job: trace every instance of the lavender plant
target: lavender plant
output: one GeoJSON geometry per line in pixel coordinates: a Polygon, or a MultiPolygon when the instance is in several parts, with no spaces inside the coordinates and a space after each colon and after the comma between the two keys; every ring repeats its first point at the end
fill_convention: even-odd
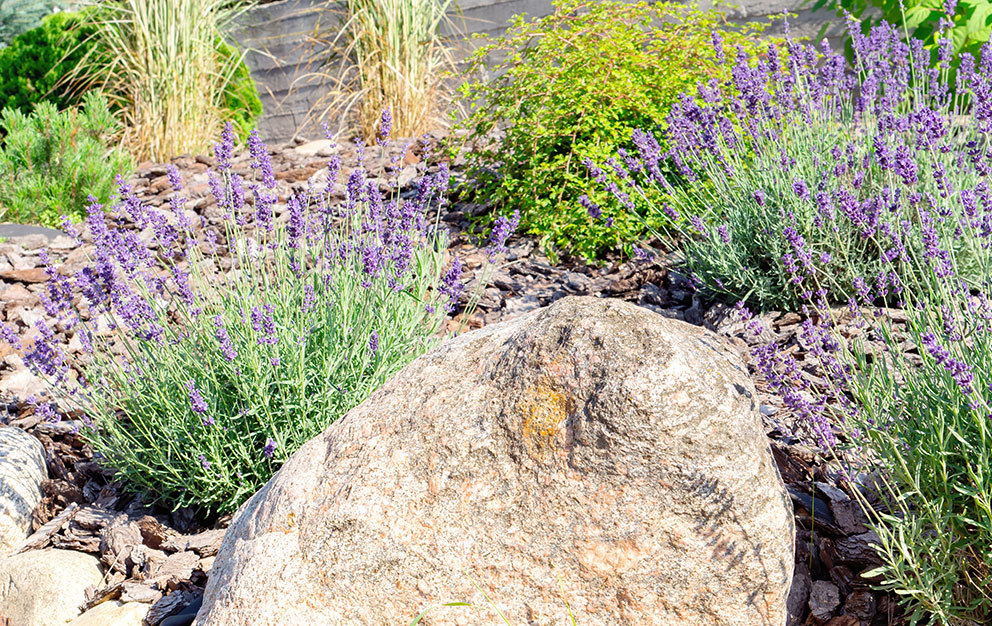
{"type": "MultiPolygon", "coordinates": [[[[96,245],[92,264],[71,275],[50,266],[45,305],[53,323],[38,322],[36,341],[26,349],[26,363],[53,383],[66,404],[83,416],[85,438],[131,488],[172,507],[192,506],[210,512],[229,512],[257,490],[293,451],[365,398],[397,370],[440,341],[444,321],[462,295],[460,261],[446,263],[447,233],[430,217],[440,210],[449,179],[446,167],[422,178],[413,197],[383,196],[378,182],[360,166],[348,175],[344,203],[334,205],[331,193],[341,165],[336,157],[329,162],[327,184],[290,197],[280,215],[269,153],[255,131],[247,141],[254,177],[246,181],[230,169],[235,135],[229,123],[215,149],[218,164],[209,181],[218,205],[226,212],[223,229],[207,228],[186,209],[181,178],[174,168],[168,174],[174,191],[168,211],[145,207],[119,178],[119,201],[109,213],[93,202],[84,226],[96,245]],[[86,352],[78,361],[54,338],[61,330],[86,352]],[[147,246],[139,233],[151,235],[147,246]]],[[[8,327],[4,338],[19,342],[8,327]]]]}
{"type": "MultiPolygon", "coordinates": [[[[637,152],[621,153],[601,168],[590,164],[594,174],[625,204],[646,190],[661,189],[668,202],[654,208],[680,232],[688,266],[702,284],[732,301],[744,300],[761,308],[796,308],[813,294],[829,292],[843,303],[866,288],[859,280],[920,288],[926,275],[899,246],[904,241],[919,241],[924,232],[951,236],[961,225],[947,218],[946,204],[953,191],[968,188],[970,220],[980,220],[989,195],[984,143],[988,124],[992,55],[986,53],[980,63],[965,54],[957,77],[960,87],[952,96],[947,87],[950,47],[945,45],[937,65],[927,67],[929,57],[918,40],[904,44],[897,29],[885,23],[862,36],[852,22],[855,59],[853,70],[824,41],[821,53],[788,39],[784,54],[772,43],[758,60],[739,52],[732,62],[717,38],[718,56],[731,66],[732,81],[701,83],[695,96],[683,94],[668,116],[663,143],[641,130],[633,137],[637,152]],[[670,162],[683,176],[683,184],[671,184],[660,172],[670,162]],[[963,123],[963,115],[974,110],[974,123],[963,123]],[[672,147],[663,153],[658,145],[666,143],[672,147]],[[892,260],[899,261],[889,276],[892,260]]],[[[956,269],[975,281],[987,273],[989,258],[985,237],[965,235],[954,246],[956,269]]],[[[992,222],[982,222],[978,230],[992,228],[992,222]]]]}
{"type": "Polygon", "coordinates": [[[868,467],[850,467],[851,482],[877,475],[882,507],[867,507],[879,538],[875,547],[883,564],[873,572],[906,603],[912,622],[950,624],[985,623],[992,610],[992,311],[989,251],[992,235],[992,200],[989,177],[992,167],[992,45],[985,44],[979,61],[963,54],[953,94],[948,88],[950,45],[944,38],[937,64],[930,68],[920,41],[904,43],[897,28],[883,23],[864,35],[851,28],[855,62],[850,71],[838,55],[790,43],[784,58],[773,47],[757,62],[738,54],[731,83],[701,85],[696,98],[684,97],[669,119],[671,151],[662,156],[650,135],[638,135],[638,154],[622,154],[596,175],[620,198],[640,190],[639,176],[665,184],[655,172],[662,157],[675,162],[687,184],[664,187],[670,202],[659,209],[682,229],[687,260],[698,279],[716,292],[765,307],[784,306],[808,315],[799,337],[809,356],[802,360],[771,345],[756,349],[754,357],[764,377],[823,445],[835,451],[854,445],[868,467]],[[824,382],[815,385],[806,372],[813,368],[824,382]]]}

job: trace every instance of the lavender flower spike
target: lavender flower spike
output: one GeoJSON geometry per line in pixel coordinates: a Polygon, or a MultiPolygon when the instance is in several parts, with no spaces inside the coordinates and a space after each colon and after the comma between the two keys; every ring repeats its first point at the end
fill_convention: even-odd
{"type": "Polygon", "coordinates": [[[393,120],[391,112],[391,108],[388,106],[383,110],[378,131],[377,141],[380,146],[388,144],[392,130],[393,120]]]}
{"type": "Polygon", "coordinates": [[[504,216],[497,217],[491,231],[488,249],[490,262],[494,262],[499,254],[505,252],[506,248],[505,244],[507,239],[516,229],[519,224],[520,218],[520,213],[517,209],[509,219],[504,216]]]}
{"type": "Polygon", "coordinates": [[[266,457],[270,459],[272,458],[277,447],[276,441],[271,438],[268,438],[264,447],[263,448],[263,453],[266,457]]]}

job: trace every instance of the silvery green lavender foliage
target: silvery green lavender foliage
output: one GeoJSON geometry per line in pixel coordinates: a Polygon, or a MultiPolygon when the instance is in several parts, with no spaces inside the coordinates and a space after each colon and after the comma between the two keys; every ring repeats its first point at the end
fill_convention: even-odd
{"type": "MultiPolygon", "coordinates": [[[[992,238],[992,144],[992,44],[983,46],[980,62],[963,54],[954,97],[948,93],[949,42],[944,39],[935,67],[917,41],[905,45],[897,28],[883,23],[864,35],[851,28],[855,61],[851,72],[837,55],[792,44],[783,59],[772,47],[762,61],[737,57],[731,85],[702,85],[697,98],[684,97],[669,119],[671,152],[660,156],[650,135],[638,135],[639,155],[623,155],[611,164],[617,197],[638,191],[630,173],[654,178],[660,158],[671,158],[689,182],[683,188],[668,188],[671,203],[661,208],[684,230],[687,261],[702,284],[726,296],[768,307],[785,306],[807,314],[798,339],[808,351],[804,361],[775,346],[758,347],[754,355],[759,369],[805,426],[828,448],[858,446],[869,468],[851,468],[851,481],[876,475],[884,506],[873,514],[882,564],[875,572],[906,604],[914,621],[947,624],[986,623],[992,612],[992,278],[989,249],[992,238]],[[815,386],[805,374],[812,367],[825,382],[815,386]]],[[[750,331],[761,328],[740,303],[750,331]]]]}
{"type": "MultiPolygon", "coordinates": [[[[435,221],[449,181],[446,166],[420,180],[417,192],[408,198],[384,197],[377,182],[361,166],[347,177],[345,202],[334,205],[331,192],[341,165],[336,156],[328,164],[328,183],[289,198],[283,221],[276,221],[275,181],[267,149],[254,131],[247,142],[255,177],[246,181],[230,170],[235,137],[229,123],[215,151],[218,164],[209,181],[218,204],[227,213],[222,231],[191,228],[178,171],[168,172],[174,192],[168,211],[145,207],[119,178],[120,201],[108,215],[94,202],[84,224],[96,243],[92,264],[69,276],[50,266],[45,305],[54,324],[38,322],[39,340],[27,347],[26,362],[55,385],[69,405],[83,415],[85,436],[107,465],[116,469],[129,487],[171,507],[192,506],[208,512],[229,512],[255,492],[292,452],[369,395],[401,367],[439,342],[446,317],[462,294],[460,261],[446,264],[447,235],[435,221]],[[87,353],[83,363],[73,362],[66,347],[53,341],[56,328],[74,334],[87,353]],[[138,234],[148,228],[155,236],[146,246],[138,234]],[[138,228],[117,227],[118,221],[132,223],[138,228]]],[[[4,328],[3,338],[18,343],[11,329],[4,328]]]]}
{"type": "Polygon", "coordinates": [[[669,202],[656,208],[679,228],[688,266],[702,284],[731,301],[743,300],[762,309],[795,309],[814,294],[828,292],[841,303],[873,286],[891,295],[903,286],[915,289],[928,280],[924,269],[913,263],[902,242],[923,251],[926,236],[952,237],[963,225],[947,217],[946,201],[963,189],[972,227],[952,245],[957,272],[977,281],[990,263],[987,242],[992,223],[984,208],[992,202],[986,176],[990,166],[983,147],[992,114],[989,92],[992,75],[992,53],[984,54],[980,64],[968,55],[962,57],[955,96],[948,91],[949,47],[944,45],[936,67],[927,67],[929,55],[918,41],[903,44],[898,29],[885,23],[865,37],[851,24],[855,53],[854,72],[824,41],[822,52],[788,41],[784,54],[771,43],[762,59],[720,52],[731,66],[731,82],[700,84],[694,96],[683,94],[666,119],[668,151],[662,153],[654,136],[640,131],[635,134],[636,153],[623,153],[592,172],[623,201],[651,186],[666,192],[669,202]],[[686,183],[672,186],[661,174],[662,164],[671,161],[686,183]],[[975,119],[962,119],[966,106],[974,106],[975,119]]]}

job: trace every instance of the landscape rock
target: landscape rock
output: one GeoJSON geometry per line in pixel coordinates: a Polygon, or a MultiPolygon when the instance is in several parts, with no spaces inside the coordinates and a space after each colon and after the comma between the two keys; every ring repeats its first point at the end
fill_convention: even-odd
{"type": "Polygon", "coordinates": [[[831,582],[819,580],[813,582],[809,599],[809,606],[811,613],[811,617],[819,623],[825,622],[835,615],[837,608],[841,605],[840,592],[837,586],[831,582]]]}
{"type": "Polygon", "coordinates": [[[0,557],[7,555],[22,544],[31,532],[32,513],[43,497],[41,486],[47,477],[44,447],[36,438],[16,427],[0,426],[0,557]]]}
{"type": "Polygon", "coordinates": [[[99,585],[102,575],[97,557],[79,552],[66,550],[37,550],[20,553],[0,561],[0,615],[7,619],[7,626],[52,626],[66,623],[78,616],[80,612],[79,607],[84,603],[86,587],[99,585]]]}
{"type": "Polygon", "coordinates": [[[26,368],[20,368],[6,375],[0,374],[0,398],[6,398],[15,397],[21,400],[24,400],[31,396],[38,396],[48,390],[48,384],[26,368]]]}
{"type": "MultiPolygon", "coordinates": [[[[510,623],[571,624],[565,600],[579,624],[784,625],[794,557],[794,527],[789,499],[778,477],[756,408],[755,393],[743,365],[716,335],[617,300],[569,297],[548,308],[457,337],[413,362],[372,396],[294,454],[274,478],[236,513],[216,558],[196,623],[201,626],[320,624],[352,625],[407,624],[426,607],[455,599],[487,607],[484,589],[510,623]]],[[[430,614],[430,624],[440,626],[478,621],[474,609],[447,607],[430,614]]]]}
{"type": "Polygon", "coordinates": [[[108,601],[95,606],[70,622],[67,626],[142,626],[143,621],[149,610],[149,605],[136,602],[128,602],[108,601]]]}

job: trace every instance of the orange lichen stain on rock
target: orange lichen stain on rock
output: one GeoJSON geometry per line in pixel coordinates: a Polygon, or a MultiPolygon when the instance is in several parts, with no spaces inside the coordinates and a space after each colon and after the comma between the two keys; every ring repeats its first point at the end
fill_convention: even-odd
{"type": "Polygon", "coordinates": [[[638,545],[635,540],[602,541],[594,539],[588,539],[576,542],[576,554],[580,567],[598,576],[611,576],[620,574],[633,567],[642,559],[648,555],[648,550],[638,545]]]}
{"type": "Polygon", "coordinates": [[[542,459],[552,448],[553,442],[570,413],[574,410],[574,402],[570,396],[554,388],[547,378],[525,391],[518,402],[516,409],[521,416],[521,438],[531,458],[542,459]]]}

